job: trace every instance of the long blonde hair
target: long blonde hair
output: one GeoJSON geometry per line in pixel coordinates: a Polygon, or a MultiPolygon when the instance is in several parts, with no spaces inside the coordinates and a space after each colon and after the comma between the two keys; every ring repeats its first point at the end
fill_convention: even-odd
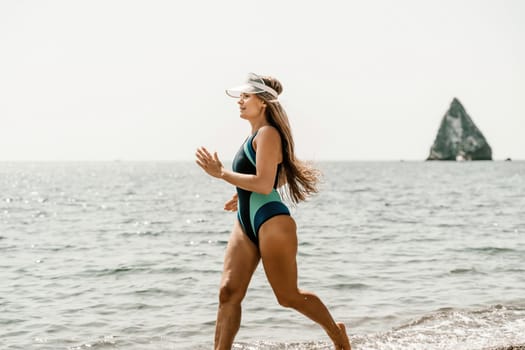
{"type": "MultiPolygon", "coordinates": [[[[294,148],[294,142],[289,121],[286,112],[278,100],[273,96],[267,92],[263,92],[256,95],[266,102],[266,117],[269,124],[276,128],[280,135],[281,139],[283,160],[282,161],[282,167],[278,175],[277,186],[285,189],[284,193],[294,204],[306,200],[308,196],[318,192],[318,184],[320,177],[320,172],[309,164],[296,158],[294,148]]],[[[275,78],[267,76],[262,76],[264,84],[272,88],[280,95],[283,90],[281,83],[275,78]]]]}

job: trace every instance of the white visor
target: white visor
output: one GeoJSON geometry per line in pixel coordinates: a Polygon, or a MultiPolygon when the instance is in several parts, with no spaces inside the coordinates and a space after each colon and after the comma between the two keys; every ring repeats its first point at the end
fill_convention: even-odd
{"type": "Polygon", "coordinates": [[[238,98],[244,93],[252,94],[256,94],[266,92],[272,95],[276,100],[278,97],[278,93],[272,88],[266,85],[265,84],[263,79],[258,75],[253,73],[249,73],[246,82],[242,85],[231,88],[226,90],[226,94],[231,97],[238,98]]]}

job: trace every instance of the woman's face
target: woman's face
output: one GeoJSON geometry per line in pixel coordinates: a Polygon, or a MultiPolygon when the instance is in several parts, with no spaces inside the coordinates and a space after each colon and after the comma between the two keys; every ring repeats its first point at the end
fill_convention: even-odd
{"type": "Polygon", "coordinates": [[[238,102],[240,109],[240,117],[244,119],[254,119],[261,116],[264,116],[264,110],[265,104],[263,100],[259,98],[256,94],[251,94],[243,93],[239,98],[238,102]]]}

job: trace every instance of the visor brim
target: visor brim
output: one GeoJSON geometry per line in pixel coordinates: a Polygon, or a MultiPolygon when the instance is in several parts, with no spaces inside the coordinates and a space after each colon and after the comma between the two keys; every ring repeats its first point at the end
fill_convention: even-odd
{"type": "Polygon", "coordinates": [[[255,94],[260,93],[265,91],[250,84],[244,84],[242,85],[231,88],[225,90],[227,95],[234,98],[238,98],[244,93],[251,94],[255,94]]]}

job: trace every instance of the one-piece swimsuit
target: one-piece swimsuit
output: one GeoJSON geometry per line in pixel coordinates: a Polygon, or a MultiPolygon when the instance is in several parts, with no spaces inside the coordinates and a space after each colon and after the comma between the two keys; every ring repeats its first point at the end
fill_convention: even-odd
{"type": "MultiPolygon", "coordinates": [[[[238,219],[244,232],[257,247],[259,246],[259,231],[262,224],[271,218],[278,215],[291,215],[288,207],[283,203],[279,194],[276,189],[277,185],[278,176],[281,166],[279,164],[275,178],[274,187],[270,193],[266,195],[250,191],[237,187],[238,199],[238,219]]],[[[248,138],[241,147],[234,158],[232,167],[235,172],[246,174],[256,174],[256,153],[252,144],[257,132],[256,132],[248,138]]]]}

